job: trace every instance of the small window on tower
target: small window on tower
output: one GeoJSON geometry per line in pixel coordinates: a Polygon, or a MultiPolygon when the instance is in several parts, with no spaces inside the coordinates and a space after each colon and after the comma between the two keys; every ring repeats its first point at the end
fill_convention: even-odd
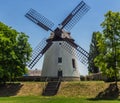
{"type": "Polygon", "coordinates": [[[62,63],[62,57],[58,57],[58,63],[62,63]]]}
{"type": "Polygon", "coordinates": [[[72,59],[72,62],[73,68],[77,69],[76,68],[75,59],[72,59]]]}

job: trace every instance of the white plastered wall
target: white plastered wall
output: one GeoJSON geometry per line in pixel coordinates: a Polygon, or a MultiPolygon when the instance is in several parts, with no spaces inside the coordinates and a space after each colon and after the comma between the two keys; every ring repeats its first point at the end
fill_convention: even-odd
{"type": "Polygon", "coordinates": [[[68,50],[66,50],[60,46],[60,43],[63,43],[63,41],[57,41],[53,42],[52,46],[49,48],[45,54],[43,63],[42,72],[41,76],[46,77],[46,76],[49,77],[57,77],[58,75],[58,70],[61,69],[63,74],[63,77],[80,77],[79,71],[78,68],[78,62],[76,58],[71,54],[66,51],[68,50]],[[72,59],[75,59],[75,64],[76,68],[73,68],[72,59]],[[58,57],[62,57],[62,63],[58,63],[58,57]]]}

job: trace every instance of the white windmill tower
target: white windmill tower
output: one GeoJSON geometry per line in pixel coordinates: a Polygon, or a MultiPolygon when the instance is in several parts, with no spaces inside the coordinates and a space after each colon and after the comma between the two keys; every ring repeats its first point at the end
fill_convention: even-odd
{"type": "Polygon", "coordinates": [[[74,39],[70,36],[70,32],[69,32],[72,28],[89,9],[89,7],[85,2],[81,1],[76,7],[65,19],[60,25],[59,27],[58,27],[54,30],[50,29],[52,28],[54,24],[49,20],[40,14],[36,11],[32,9],[31,9],[27,12],[25,16],[32,21],[47,31],[50,30],[51,32],[51,34],[49,38],[47,39],[45,39],[39,44],[38,45],[33,52],[33,54],[31,60],[28,64],[28,67],[32,68],[39,60],[44,54],[44,59],[43,63],[42,72],[41,76],[43,77],[52,78],[61,77],[64,79],[71,79],[69,80],[76,79],[80,79],[80,75],[78,65],[78,60],[84,64],[87,64],[88,54],[87,52],[74,42],[74,39]]]}

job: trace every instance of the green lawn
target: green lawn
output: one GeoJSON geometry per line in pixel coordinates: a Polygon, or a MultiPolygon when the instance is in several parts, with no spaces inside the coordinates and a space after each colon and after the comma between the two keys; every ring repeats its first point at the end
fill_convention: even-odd
{"type": "Polygon", "coordinates": [[[120,100],[94,100],[86,98],[76,98],[74,97],[75,98],[70,97],[72,98],[68,97],[70,98],[66,97],[55,97],[57,96],[53,97],[48,97],[34,96],[27,96],[23,97],[0,97],[0,103],[120,103],[120,100]]]}

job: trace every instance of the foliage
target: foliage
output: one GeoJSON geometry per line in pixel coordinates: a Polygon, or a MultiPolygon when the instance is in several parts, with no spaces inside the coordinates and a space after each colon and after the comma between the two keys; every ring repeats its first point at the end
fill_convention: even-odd
{"type": "Polygon", "coordinates": [[[0,78],[4,78],[2,79],[5,83],[5,81],[13,79],[16,77],[21,76],[26,72],[26,62],[29,60],[31,53],[32,50],[29,43],[28,42],[28,36],[23,33],[18,32],[10,27],[9,27],[4,24],[0,22],[0,75],[1,73],[0,78]]]}
{"type": "Polygon", "coordinates": [[[91,45],[90,43],[89,57],[89,64],[88,69],[90,73],[98,73],[99,72],[99,68],[95,65],[94,60],[96,57],[97,55],[98,57],[99,53],[98,47],[97,44],[98,46],[97,36],[101,35],[100,32],[93,32],[92,36],[91,45]]]}
{"type": "Polygon", "coordinates": [[[120,62],[120,14],[119,12],[115,12],[109,11],[109,12],[105,14],[105,19],[101,25],[103,29],[103,31],[97,38],[98,42],[98,46],[100,54],[95,59],[96,66],[98,66],[104,74],[105,74],[109,77],[115,77],[117,81],[117,77],[119,76],[120,62]]]}

